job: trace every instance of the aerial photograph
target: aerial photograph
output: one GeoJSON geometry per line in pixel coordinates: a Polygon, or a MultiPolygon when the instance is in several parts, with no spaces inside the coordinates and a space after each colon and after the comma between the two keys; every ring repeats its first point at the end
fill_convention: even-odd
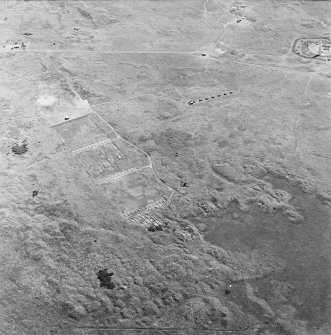
{"type": "Polygon", "coordinates": [[[0,335],[331,335],[331,0],[0,0],[0,335]]]}

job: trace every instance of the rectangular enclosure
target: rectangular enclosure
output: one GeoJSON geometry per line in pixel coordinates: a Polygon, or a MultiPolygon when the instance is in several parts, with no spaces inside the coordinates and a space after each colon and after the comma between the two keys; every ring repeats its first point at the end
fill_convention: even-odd
{"type": "Polygon", "coordinates": [[[61,136],[64,140],[67,146],[73,151],[78,150],[82,150],[86,147],[97,144],[97,143],[106,142],[116,138],[117,136],[110,125],[98,115],[94,113],[90,113],[81,117],[58,124],[53,127],[61,136]]]}
{"type": "Polygon", "coordinates": [[[75,156],[86,171],[87,173],[99,183],[101,183],[108,179],[111,179],[120,173],[127,171],[127,170],[140,168],[149,164],[148,157],[144,154],[120,139],[118,139],[111,142],[106,142],[102,143],[98,146],[91,146],[82,151],[76,151],[75,156]]]}
{"type": "Polygon", "coordinates": [[[106,194],[110,201],[115,204],[119,212],[126,217],[137,213],[141,210],[152,210],[155,208],[159,208],[169,198],[170,194],[169,190],[163,185],[158,182],[151,168],[147,167],[126,175],[122,178],[103,186],[106,194]]]}

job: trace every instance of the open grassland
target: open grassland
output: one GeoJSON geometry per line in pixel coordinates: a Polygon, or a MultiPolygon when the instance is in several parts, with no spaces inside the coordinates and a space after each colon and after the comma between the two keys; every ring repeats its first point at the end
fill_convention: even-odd
{"type": "Polygon", "coordinates": [[[327,36],[330,26],[327,1],[234,1],[230,0],[126,1],[32,1],[0,1],[0,45],[26,45],[20,50],[6,48],[0,54],[0,223],[0,301],[0,332],[6,335],[178,334],[293,335],[329,335],[330,253],[331,152],[330,147],[330,69],[323,60],[298,58],[291,50],[295,39],[327,36]],[[97,273],[105,268],[114,273],[110,285],[101,287],[97,273]]]}

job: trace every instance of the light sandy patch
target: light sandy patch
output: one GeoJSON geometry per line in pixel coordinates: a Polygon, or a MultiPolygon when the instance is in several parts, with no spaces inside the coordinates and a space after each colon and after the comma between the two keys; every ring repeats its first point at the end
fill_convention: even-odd
{"type": "Polygon", "coordinates": [[[315,43],[311,43],[308,48],[310,53],[317,54],[319,54],[319,45],[315,43]]]}
{"type": "Polygon", "coordinates": [[[9,98],[13,99],[17,99],[19,96],[18,94],[11,89],[10,89],[8,84],[7,83],[5,84],[0,84],[0,98],[3,99],[9,99],[9,98]]]}
{"type": "Polygon", "coordinates": [[[55,103],[56,99],[54,96],[47,95],[43,95],[38,98],[37,103],[43,106],[47,107],[51,106],[55,103]]]}
{"type": "Polygon", "coordinates": [[[74,102],[77,107],[87,110],[90,110],[91,109],[88,100],[80,99],[76,99],[78,100],[74,100],[76,101],[74,102]]]}
{"type": "Polygon", "coordinates": [[[55,125],[63,122],[68,120],[72,120],[78,118],[87,114],[92,111],[90,107],[89,102],[86,100],[75,98],[70,101],[59,99],[55,106],[54,106],[53,110],[47,113],[47,118],[50,125],[55,125]]]}

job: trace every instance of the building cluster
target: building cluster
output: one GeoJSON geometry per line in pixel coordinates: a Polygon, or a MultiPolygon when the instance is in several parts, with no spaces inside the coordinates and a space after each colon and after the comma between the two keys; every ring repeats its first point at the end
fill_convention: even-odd
{"type": "Polygon", "coordinates": [[[309,58],[321,58],[326,60],[326,61],[330,60],[331,54],[331,42],[329,39],[325,38],[304,38],[296,41],[293,51],[298,55],[302,57],[309,58]]]}
{"type": "Polygon", "coordinates": [[[25,46],[26,47],[24,43],[17,43],[13,44],[8,44],[0,45],[0,52],[8,52],[12,51],[25,50],[25,46]]]}
{"type": "Polygon", "coordinates": [[[322,41],[321,41],[318,43],[319,47],[319,55],[323,57],[328,57],[328,59],[331,55],[331,43],[322,43],[322,41]]]}

